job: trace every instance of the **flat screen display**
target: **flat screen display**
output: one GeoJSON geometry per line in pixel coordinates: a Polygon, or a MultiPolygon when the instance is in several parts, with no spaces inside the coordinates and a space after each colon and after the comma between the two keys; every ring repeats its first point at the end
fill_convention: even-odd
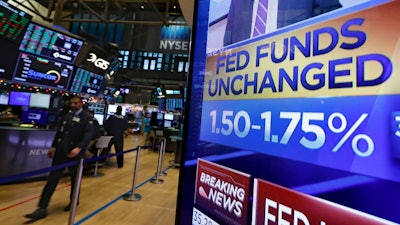
{"type": "Polygon", "coordinates": [[[183,155],[181,161],[176,223],[181,225],[204,224],[338,224],[342,225],[365,224],[383,225],[400,223],[400,175],[400,82],[399,45],[400,29],[394,29],[400,20],[400,1],[382,0],[326,0],[322,1],[290,0],[269,1],[227,0],[197,0],[195,8],[192,41],[187,103],[189,107],[185,111],[183,155]]]}
{"type": "Polygon", "coordinates": [[[74,78],[71,84],[70,91],[73,92],[86,94],[95,96],[99,95],[103,84],[104,77],[102,76],[89,71],[81,68],[77,68],[75,73],[74,78]]]}
{"type": "Polygon", "coordinates": [[[9,99],[9,95],[6,93],[1,93],[0,96],[0,104],[3,105],[8,105],[9,99]]]}
{"type": "Polygon", "coordinates": [[[2,38],[19,44],[22,39],[26,29],[29,23],[32,18],[32,16],[17,8],[1,0],[0,1],[0,38],[2,38]]]}
{"type": "Polygon", "coordinates": [[[41,125],[46,125],[47,123],[48,115],[48,111],[46,110],[41,109],[23,108],[22,111],[21,119],[21,123],[25,123],[41,125]]]}
{"type": "Polygon", "coordinates": [[[104,115],[102,114],[94,114],[94,118],[98,121],[99,125],[102,126],[104,121],[104,115]]]}
{"type": "Polygon", "coordinates": [[[164,119],[167,120],[173,120],[174,119],[174,115],[170,113],[165,113],[164,115],[164,119]]]}
{"type": "Polygon", "coordinates": [[[21,92],[11,91],[9,95],[9,105],[18,106],[29,106],[30,100],[30,94],[32,93],[26,92],[21,92]]]}
{"type": "Polygon", "coordinates": [[[76,65],[89,71],[93,72],[97,74],[104,75],[108,72],[111,64],[115,56],[104,51],[104,50],[97,46],[91,43],[85,43],[79,55],[75,64],[76,65]]]}
{"type": "Polygon", "coordinates": [[[19,47],[20,50],[26,52],[50,59],[67,63],[72,64],[74,63],[81,47],[83,45],[83,41],[71,36],[62,33],[54,29],[37,24],[33,23],[30,23],[25,34],[23,39],[19,47]]]}
{"type": "MultiPolygon", "coordinates": [[[[116,113],[118,105],[108,105],[107,112],[108,115],[114,115],[116,113]]],[[[121,114],[125,116],[126,114],[126,107],[124,106],[120,106],[122,107],[122,111],[121,114]]]]}
{"type": "Polygon", "coordinates": [[[30,101],[29,106],[32,107],[40,108],[44,108],[48,109],[50,105],[50,99],[51,95],[47,94],[31,93],[30,97],[30,101]]]}
{"type": "Polygon", "coordinates": [[[18,52],[18,45],[12,42],[8,41],[4,39],[0,39],[0,47],[2,54],[0,54],[0,79],[4,79],[10,81],[12,78],[13,73],[17,62],[19,53],[18,52]]]}
{"type": "Polygon", "coordinates": [[[164,120],[164,126],[165,128],[169,128],[172,127],[172,121],[170,120],[164,120]]]}
{"type": "Polygon", "coordinates": [[[32,55],[25,53],[20,53],[19,59],[12,80],[18,82],[22,83],[38,85],[57,89],[66,90],[68,86],[73,70],[73,66],[59,62],[32,55]]]}
{"type": "Polygon", "coordinates": [[[163,113],[159,112],[157,112],[157,120],[163,120],[163,116],[164,117],[163,113]]]}

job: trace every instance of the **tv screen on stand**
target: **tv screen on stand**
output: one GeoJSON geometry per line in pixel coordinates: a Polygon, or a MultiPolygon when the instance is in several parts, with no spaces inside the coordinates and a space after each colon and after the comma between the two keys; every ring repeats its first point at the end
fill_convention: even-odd
{"type": "Polygon", "coordinates": [[[12,79],[13,81],[30,85],[38,85],[51,88],[66,90],[70,81],[70,78],[73,70],[73,66],[59,62],[32,55],[25,53],[20,53],[19,59],[12,79]]]}
{"type": "Polygon", "coordinates": [[[53,28],[47,27],[34,23],[30,23],[25,34],[23,39],[18,50],[33,54],[70,64],[74,63],[79,52],[83,44],[83,40],[81,40],[71,35],[64,34],[57,30],[53,28]]]}
{"type": "Polygon", "coordinates": [[[9,105],[18,106],[29,106],[30,100],[30,94],[32,93],[26,92],[21,92],[11,91],[9,97],[9,105]]]}
{"type": "Polygon", "coordinates": [[[47,124],[48,112],[47,110],[40,109],[24,108],[22,111],[21,119],[21,123],[25,123],[41,125],[45,125],[47,124]]]}

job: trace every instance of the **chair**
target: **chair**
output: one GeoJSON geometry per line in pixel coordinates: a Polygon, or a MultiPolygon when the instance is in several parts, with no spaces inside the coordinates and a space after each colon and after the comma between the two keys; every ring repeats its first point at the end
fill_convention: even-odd
{"type": "MultiPolygon", "coordinates": [[[[97,141],[95,146],[97,150],[97,155],[95,156],[99,157],[101,152],[104,148],[107,148],[110,142],[113,137],[114,136],[100,136],[100,137],[97,141]]],[[[98,160],[96,160],[95,165],[94,173],[92,174],[87,174],[87,176],[91,177],[95,177],[102,176],[105,174],[97,172],[99,164],[98,160]]]]}

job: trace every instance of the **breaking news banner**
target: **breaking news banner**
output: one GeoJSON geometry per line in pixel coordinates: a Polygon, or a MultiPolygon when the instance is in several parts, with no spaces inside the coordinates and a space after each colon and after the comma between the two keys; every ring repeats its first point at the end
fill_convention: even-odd
{"type": "Polygon", "coordinates": [[[315,197],[304,194],[260,179],[254,179],[253,209],[252,216],[252,225],[277,224],[285,224],[322,225],[395,225],[397,224],[356,210],[315,197]]]}
{"type": "Polygon", "coordinates": [[[193,213],[192,223],[197,224],[208,221],[207,225],[222,223],[222,224],[243,225],[248,224],[249,192],[250,194],[250,175],[243,173],[239,171],[198,158],[195,197],[194,202],[196,207],[193,213]]]}

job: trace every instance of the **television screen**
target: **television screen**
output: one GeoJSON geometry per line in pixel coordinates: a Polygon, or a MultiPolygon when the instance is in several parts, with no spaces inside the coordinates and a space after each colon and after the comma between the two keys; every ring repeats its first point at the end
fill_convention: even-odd
{"type": "MultiPolygon", "coordinates": [[[[110,115],[114,115],[116,113],[118,105],[108,105],[107,114],[110,115]]],[[[122,111],[121,114],[125,116],[126,112],[126,108],[125,106],[121,106],[122,107],[122,111]]]]}
{"type": "Polygon", "coordinates": [[[2,52],[2,54],[0,54],[0,79],[4,79],[10,81],[12,78],[13,73],[17,62],[19,53],[18,52],[18,45],[12,42],[2,39],[0,39],[0,48],[2,52]]]}
{"type": "Polygon", "coordinates": [[[34,124],[43,125],[47,124],[48,112],[47,110],[37,109],[27,108],[23,108],[22,111],[21,119],[21,123],[25,123],[34,124]]]}
{"type": "Polygon", "coordinates": [[[66,90],[68,86],[73,69],[73,66],[43,58],[25,53],[20,53],[19,59],[15,70],[14,75],[12,80],[18,82],[22,83],[38,85],[57,89],[66,90]]]}
{"type": "Polygon", "coordinates": [[[96,96],[100,94],[100,91],[102,87],[104,77],[100,75],[94,73],[81,68],[76,68],[74,78],[71,84],[70,91],[73,92],[87,94],[96,96]]]}
{"type": "Polygon", "coordinates": [[[394,29],[400,20],[400,1],[382,0],[334,0],[314,1],[292,0],[267,1],[229,0],[197,0],[195,5],[190,73],[194,78],[189,80],[187,102],[189,106],[185,114],[184,148],[181,161],[176,223],[182,225],[201,224],[205,221],[211,224],[338,224],[342,225],[365,224],[399,224],[400,198],[400,90],[399,38],[400,29],[394,29]]]}
{"type": "Polygon", "coordinates": [[[164,120],[173,120],[174,119],[174,115],[170,113],[165,113],[164,116],[164,120]]]}
{"type": "Polygon", "coordinates": [[[169,128],[172,127],[172,121],[170,120],[164,120],[164,126],[165,128],[169,128]]]}
{"type": "Polygon", "coordinates": [[[50,105],[50,99],[51,95],[47,94],[31,93],[30,96],[30,101],[29,106],[31,107],[44,108],[48,109],[50,105]]]}
{"type": "Polygon", "coordinates": [[[19,49],[26,52],[40,56],[67,63],[72,64],[75,60],[84,41],[68,35],[64,34],[60,32],[55,29],[47,27],[34,23],[30,23],[25,34],[23,39],[21,42],[19,49]]]}
{"type": "Polygon", "coordinates": [[[19,44],[32,17],[32,16],[17,8],[11,5],[4,1],[0,0],[0,38],[2,38],[19,44]]]}
{"type": "Polygon", "coordinates": [[[32,93],[26,92],[21,92],[11,91],[9,95],[9,105],[18,106],[29,106],[30,100],[30,94],[32,93]]]}
{"type": "Polygon", "coordinates": [[[9,99],[9,95],[6,93],[1,93],[0,96],[0,104],[3,105],[8,105],[9,99]]]}
{"type": "Polygon", "coordinates": [[[95,119],[97,120],[100,126],[102,126],[104,121],[104,115],[102,114],[94,114],[95,119]]]}
{"type": "Polygon", "coordinates": [[[79,55],[75,64],[76,65],[85,69],[89,71],[91,71],[97,74],[104,75],[106,74],[115,56],[106,52],[106,51],[92,43],[85,43],[79,55]]]}
{"type": "Polygon", "coordinates": [[[163,116],[164,117],[163,113],[159,112],[157,112],[157,120],[163,120],[163,116]]]}

